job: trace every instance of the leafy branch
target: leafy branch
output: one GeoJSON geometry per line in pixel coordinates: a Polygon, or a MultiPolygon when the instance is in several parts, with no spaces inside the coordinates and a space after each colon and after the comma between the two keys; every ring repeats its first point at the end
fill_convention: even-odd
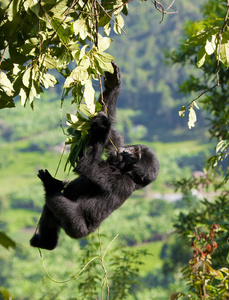
{"type": "Polygon", "coordinates": [[[200,299],[228,299],[229,269],[224,267],[216,270],[212,266],[212,256],[218,247],[217,243],[214,239],[217,232],[221,230],[218,224],[212,224],[209,234],[202,233],[196,227],[193,237],[191,246],[193,247],[193,256],[189,263],[182,271],[183,275],[183,279],[188,281],[188,285],[190,291],[188,295],[181,293],[173,293],[171,299],[175,300],[183,297],[191,299],[196,296],[200,299]]]}
{"type": "Polygon", "coordinates": [[[189,118],[188,125],[190,129],[195,126],[196,119],[196,115],[194,111],[194,106],[199,109],[200,108],[196,105],[196,101],[205,94],[214,89],[220,85],[219,73],[220,69],[220,62],[227,67],[229,66],[229,35],[227,31],[228,27],[229,4],[229,0],[226,1],[227,9],[226,14],[224,18],[222,26],[215,26],[203,25],[201,21],[200,26],[208,27],[198,32],[187,41],[187,46],[201,46],[198,52],[197,61],[197,67],[202,67],[203,65],[212,54],[216,54],[215,55],[217,59],[216,72],[216,77],[217,83],[211,87],[205,90],[188,104],[187,106],[182,106],[179,112],[179,116],[183,117],[187,108],[189,109],[189,118]]]}

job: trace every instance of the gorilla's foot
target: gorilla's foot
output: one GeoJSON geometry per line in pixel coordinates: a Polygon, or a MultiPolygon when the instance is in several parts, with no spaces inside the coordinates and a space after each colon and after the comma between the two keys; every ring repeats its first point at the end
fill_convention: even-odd
{"type": "Polygon", "coordinates": [[[39,170],[37,176],[40,178],[44,185],[46,189],[46,190],[55,191],[59,191],[63,190],[64,186],[70,181],[66,180],[63,181],[53,178],[51,175],[48,171],[49,170],[41,170],[43,169],[39,170]]]}
{"type": "Polygon", "coordinates": [[[42,249],[51,250],[55,249],[57,245],[58,241],[53,239],[42,240],[40,234],[35,234],[30,241],[30,245],[33,247],[42,248],[42,249]]]}

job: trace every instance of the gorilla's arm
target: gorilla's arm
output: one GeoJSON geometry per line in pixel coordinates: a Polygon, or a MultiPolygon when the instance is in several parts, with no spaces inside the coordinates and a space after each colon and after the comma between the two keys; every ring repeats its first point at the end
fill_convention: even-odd
{"type": "Polygon", "coordinates": [[[108,72],[105,72],[104,77],[104,84],[105,90],[103,93],[103,100],[102,102],[102,97],[100,95],[100,103],[104,106],[103,109],[107,115],[108,118],[111,123],[114,123],[115,119],[115,115],[117,99],[119,95],[121,86],[121,82],[119,69],[116,63],[112,62],[113,67],[114,69],[114,73],[112,74],[108,72]]]}
{"type": "MultiPolygon", "coordinates": [[[[119,69],[116,63],[112,62],[113,67],[114,69],[114,73],[112,74],[108,72],[105,72],[104,79],[104,84],[105,90],[103,93],[103,100],[102,102],[102,97],[100,95],[100,102],[103,106],[103,110],[107,115],[107,117],[111,124],[115,122],[116,107],[117,99],[119,95],[121,86],[121,82],[119,69]]],[[[105,147],[107,149],[108,153],[114,155],[115,151],[124,145],[123,137],[121,135],[115,127],[111,126],[110,132],[109,135],[109,139],[106,144],[105,147]]]]}
{"type": "Polygon", "coordinates": [[[112,181],[113,177],[111,173],[111,169],[108,163],[102,159],[102,155],[104,150],[104,148],[108,141],[108,137],[110,130],[111,125],[108,119],[103,112],[99,112],[97,116],[93,119],[91,127],[92,131],[91,137],[88,146],[85,156],[81,157],[74,171],[80,175],[82,175],[102,188],[105,186],[109,190],[113,183],[112,181]]]}

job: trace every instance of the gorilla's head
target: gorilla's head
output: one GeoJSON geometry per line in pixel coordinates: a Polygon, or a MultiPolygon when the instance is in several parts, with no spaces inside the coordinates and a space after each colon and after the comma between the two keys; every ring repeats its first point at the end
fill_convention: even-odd
{"type": "Polygon", "coordinates": [[[158,175],[159,169],[159,162],[154,152],[148,147],[144,145],[129,145],[131,146],[126,146],[119,148],[115,155],[109,156],[108,160],[110,164],[114,165],[130,176],[136,184],[136,189],[140,189],[156,179],[158,175]]]}

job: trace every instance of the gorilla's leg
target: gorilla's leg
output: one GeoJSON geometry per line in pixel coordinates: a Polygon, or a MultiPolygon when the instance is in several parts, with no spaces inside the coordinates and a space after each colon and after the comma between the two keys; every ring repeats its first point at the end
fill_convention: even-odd
{"type": "MultiPolygon", "coordinates": [[[[60,226],[65,230],[67,234],[73,238],[80,238],[85,236],[89,234],[89,232],[82,210],[80,206],[77,202],[72,201],[65,197],[61,192],[62,187],[65,185],[65,182],[60,181],[53,178],[47,170],[39,170],[39,177],[42,181],[45,189],[46,195],[46,205],[50,217],[53,216],[53,220],[57,220],[56,224],[60,226]]],[[[41,227],[43,227],[45,232],[45,225],[41,227]]]]}
{"type": "MultiPolygon", "coordinates": [[[[52,212],[45,203],[39,223],[39,232],[34,235],[30,241],[31,246],[51,250],[55,248],[58,242],[58,238],[60,229],[60,223],[58,219],[54,216],[53,212],[52,212]]],[[[56,179],[51,176],[47,170],[44,171],[39,169],[38,176],[42,181],[46,192],[46,196],[55,193],[59,193],[64,187],[68,181],[61,181],[56,179]],[[42,179],[46,178],[46,180],[42,179]]]]}
{"type": "Polygon", "coordinates": [[[60,225],[59,222],[47,206],[45,203],[43,210],[40,220],[39,225],[39,232],[34,235],[30,241],[31,246],[45,249],[50,250],[52,250],[57,246],[59,233],[60,229],[60,225]]]}

